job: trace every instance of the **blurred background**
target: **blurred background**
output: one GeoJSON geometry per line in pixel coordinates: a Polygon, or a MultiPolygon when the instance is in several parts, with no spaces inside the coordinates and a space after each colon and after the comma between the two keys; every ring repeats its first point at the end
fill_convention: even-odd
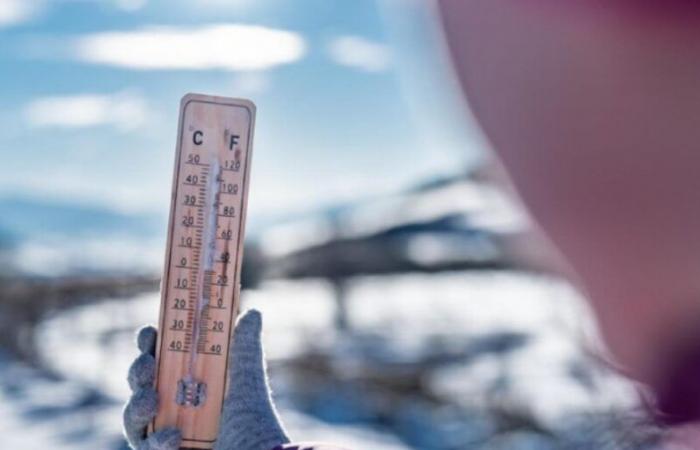
{"type": "Polygon", "coordinates": [[[606,366],[589,314],[576,291],[560,279],[541,272],[528,220],[493,178],[495,170],[484,141],[463,103],[445,55],[439,24],[430,3],[417,0],[0,0],[0,384],[0,431],[8,449],[123,449],[121,409],[128,396],[126,369],[135,356],[134,333],[142,324],[157,323],[159,274],[162,268],[179,101],[186,92],[252,98],[258,109],[244,268],[243,308],[260,308],[265,320],[265,343],[277,403],[293,439],[326,440],[357,449],[565,449],[646,448],[656,436],[644,426],[634,387],[606,366]]]}

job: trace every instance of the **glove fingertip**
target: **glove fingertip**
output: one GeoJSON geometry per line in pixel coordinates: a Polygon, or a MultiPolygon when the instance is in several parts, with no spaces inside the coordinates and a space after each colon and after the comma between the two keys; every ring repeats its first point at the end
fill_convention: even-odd
{"type": "Polygon", "coordinates": [[[262,323],[262,317],[259,311],[252,309],[243,314],[237,323],[230,351],[230,367],[228,372],[229,382],[229,392],[237,396],[251,391],[252,387],[266,392],[266,367],[261,339],[262,323]]]}
{"type": "Polygon", "coordinates": [[[262,328],[262,317],[260,312],[254,309],[250,309],[243,314],[237,322],[234,332],[233,340],[230,349],[230,353],[232,360],[232,370],[228,371],[231,374],[239,369],[242,363],[247,366],[251,364],[258,365],[263,355],[261,340],[262,328]]]}
{"type": "Polygon", "coordinates": [[[157,331],[155,327],[149,325],[140,329],[137,335],[137,345],[139,349],[142,353],[149,354],[155,357],[155,350],[157,338],[157,331]]]}
{"type": "Polygon", "coordinates": [[[245,312],[238,321],[237,325],[235,329],[234,336],[241,335],[241,334],[259,336],[262,330],[262,314],[256,309],[250,309],[245,312]]]}

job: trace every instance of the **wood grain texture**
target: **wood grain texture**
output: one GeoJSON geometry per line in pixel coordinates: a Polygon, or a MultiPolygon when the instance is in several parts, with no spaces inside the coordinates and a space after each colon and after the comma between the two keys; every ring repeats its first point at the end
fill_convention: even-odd
{"type": "Polygon", "coordinates": [[[219,419],[225,394],[230,340],[239,306],[240,278],[255,111],[255,106],[246,100],[189,94],[182,98],[164,272],[161,284],[161,307],[156,359],[157,363],[156,386],[159,396],[159,411],[149,430],[158,430],[168,426],[177,426],[183,433],[182,448],[211,449],[218,433],[219,419]],[[206,386],[206,395],[200,405],[178,404],[180,382],[187,379],[189,373],[194,381],[206,386]]]}

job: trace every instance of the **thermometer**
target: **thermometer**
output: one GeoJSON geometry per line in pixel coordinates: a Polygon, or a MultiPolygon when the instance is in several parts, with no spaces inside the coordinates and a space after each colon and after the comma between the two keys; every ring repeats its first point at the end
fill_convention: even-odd
{"type": "Polygon", "coordinates": [[[161,287],[160,325],[156,353],[156,374],[155,387],[159,395],[159,411],[149,429],[156,430],[173,425],[182,431],[182,449],[211,449],[218,434],[219,420],[226,391],[228,351],[240,299],[240,279],[246,209],[255,113],[255,107],[250,101],[193,94],[187,94],[181,103],[165,264],[161,287]]]}

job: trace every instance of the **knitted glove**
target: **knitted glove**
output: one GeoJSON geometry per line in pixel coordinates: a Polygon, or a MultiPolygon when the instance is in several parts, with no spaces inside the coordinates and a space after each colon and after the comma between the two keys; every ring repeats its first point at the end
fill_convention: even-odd
{"type": "MultiPolygon", "coordinates": [[[[215,450],[269,450],[276,447],[280,448],[290,442],[277,415],[270,393],[261,341],[262,320],[259,311],[251,310],[240,318],[235,329],[231,349],[229,375],[229,392],[225,399],[220,425],[220,433],[215,445],[215,450]]],[[[178,450],[181,438],[180,432],[173,428],[160,430],[145,438],[146,427],[156,415],[158,402],[157,394],[153,387],[155,375],[155,347],[157,332],[154,327],[145,327],[138,333],[138,348],[142,352],[129,369],[128,380],[133,393],[124,410],[124,428],[126,437],[133,450],[178,450]]]]}

